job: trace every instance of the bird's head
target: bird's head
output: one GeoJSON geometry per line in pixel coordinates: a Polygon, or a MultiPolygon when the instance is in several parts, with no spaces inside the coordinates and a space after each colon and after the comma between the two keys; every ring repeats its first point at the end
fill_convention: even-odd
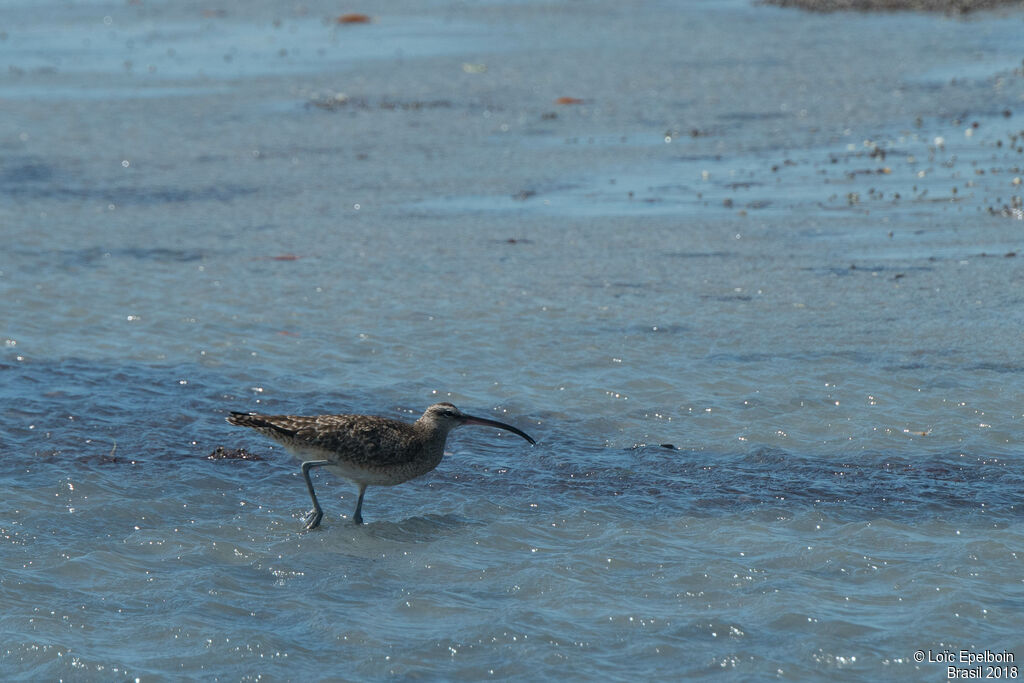
{"type": "Polygon", "coordinates": [[[441,429],[446,433],[455,428],[464,425],[476,425],[487,426],[504,430],[515,434],[525,439],[531,444],[535,444],[535,440],[524,432],[510,425],[494,420],[468,415],[460,411],[457,407],[450,403],[444,402],[429,406],[419,421],[435,429],[441,429]]]}

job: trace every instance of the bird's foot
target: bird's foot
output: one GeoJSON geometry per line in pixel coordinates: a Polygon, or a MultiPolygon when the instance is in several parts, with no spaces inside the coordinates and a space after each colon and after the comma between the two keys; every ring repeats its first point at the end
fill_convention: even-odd
{"type": "Polygon", "coordinates": [[[315,529],[319,526],[323,516],[322,510],[318,509],[313,509],[308,512],[304,519],[305,523],[305,530],[311,530],[315,529]]]}
{"type": "Polygon", "coordinates": [[[363,519],[361,515],[361,514],[356,513],[358,514],[354,515],[353,520],[354,524],[359,525],[363,524],[363,519]]]}

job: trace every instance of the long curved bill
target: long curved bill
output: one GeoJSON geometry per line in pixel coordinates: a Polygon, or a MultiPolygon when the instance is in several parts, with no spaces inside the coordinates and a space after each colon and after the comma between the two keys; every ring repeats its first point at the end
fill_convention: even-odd
{"type": "Polygon", "coordinates": [[[495,420],[467,415],[463,415],[460,421],[464,424],[472,424],[491,427],[501,429],[515,434],[521,437],[527,441],[532,445],[536,443],[534,439],[524,432],[515,427],[495,420]]]}

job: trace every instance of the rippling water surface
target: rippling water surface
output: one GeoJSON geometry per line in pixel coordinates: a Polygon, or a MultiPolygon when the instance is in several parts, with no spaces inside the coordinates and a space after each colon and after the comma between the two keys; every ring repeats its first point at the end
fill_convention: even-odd
{"type": "Polygon", "coordinates": [[[946,651],[1024,656],[1024,389],[1021,178],[1024,168],[1024,15],[811,15],[730,1],[622,5],[618,3],[401,3],[369,8],[371,23],[341,24],[334,3],[5,4],[0,125],[0,339],[0,672],[17,679],[515,679],[944,680],[946,651]],[[457,431],[438,470],[400,487],[369,489],[361,528],[350,523],[356,492],[347,482],[316,475],[326,521],[317,533],[300,531],[309,499],[293,458],[257,434],[225,424],[227,411],[376,413],[411,420],[439,399],[520,426],[539,441],[535,447],[501,431],[457,431]]]}

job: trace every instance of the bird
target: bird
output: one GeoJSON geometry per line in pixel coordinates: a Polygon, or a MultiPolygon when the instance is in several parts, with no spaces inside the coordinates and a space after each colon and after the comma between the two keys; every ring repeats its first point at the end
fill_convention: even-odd
{"type": "Polygon", "coordinates": [[[363,524],[361,510],[367,486],[393,486],[423,475],[437,467],[443,457],[448,433],[462,425],[480,425],[501,429],[517,435],[534,445],[537,441],[518,428],[498,421],[465,414],[451,403],[443,402],[429,406],[420,418],[411,423],[380,416],[344,414],[311,416],[267,415],[232,411],[226,419],[232,425],[248,427],[280,443],[301,461],[301,471],[314,507],[304,518],[305,529],[314,530],[320,525],[323,515],[310,476],[310,469],[323,467],[358,485],[358,496],[353,523],[363,524]]]}

